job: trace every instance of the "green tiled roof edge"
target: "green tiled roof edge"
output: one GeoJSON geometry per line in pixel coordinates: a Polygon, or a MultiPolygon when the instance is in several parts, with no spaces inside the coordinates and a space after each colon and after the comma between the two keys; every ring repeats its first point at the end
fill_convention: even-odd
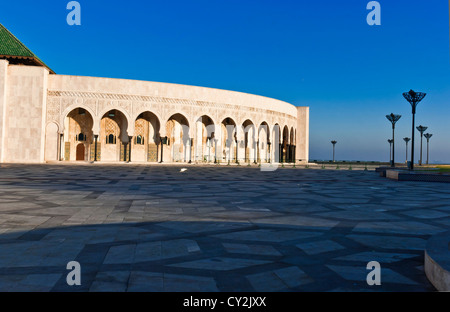
{"type": "Polygon", "coordinates": [[[52,73],[53,71],[43,62],[29,49],[19,40],[5,27],[0,23],[0,55],[16,57],[34,58],[35,59],[44,66],[48,68],[52,73]]]}

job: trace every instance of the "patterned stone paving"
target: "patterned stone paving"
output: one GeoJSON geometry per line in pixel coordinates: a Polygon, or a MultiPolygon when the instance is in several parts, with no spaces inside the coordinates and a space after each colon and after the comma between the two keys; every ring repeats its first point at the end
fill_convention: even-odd
{"type": "Polygon", "coordinates": [[[218,166],[188,166],[184,173],[175,165],[0,165],[0,291],[291,291],[435,291],[423,272],[423,251],[429,236],[449,230],[450,222],[450,186],[433,183],[389,181],[370,171],[354,171],[282,169],[272,172],[261,172],[258,168],[218,166]],[[81,264],[82,286],[70,287],[66,284],[67,263],[74,260],[81,264]],[[367,263],[371,261],[380,261],[382,285],[369,287],[366,282],[367,263]]]}

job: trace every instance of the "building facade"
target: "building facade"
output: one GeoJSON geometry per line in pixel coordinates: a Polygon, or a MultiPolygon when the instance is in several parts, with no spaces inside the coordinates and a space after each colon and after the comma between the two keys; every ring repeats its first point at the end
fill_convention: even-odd
{"type": "Polygon", "coordinates": [[[174,84],[118,79],[57,75],[0,24],[0,163],[39,163],[59,161],[134,162],[142,163],[167,162],[307,162],[309,157],[309,107],[296,107],[288,103],[265,97],[238,92],[174,84]]]}

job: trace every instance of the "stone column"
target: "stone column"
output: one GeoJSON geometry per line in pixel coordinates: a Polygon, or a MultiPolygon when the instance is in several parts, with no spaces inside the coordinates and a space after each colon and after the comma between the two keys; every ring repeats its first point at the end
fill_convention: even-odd
{"type": "MultiPolygon", "coordinates": [[[[195,145],[194,146],[195,140],[193,139],[189,139],[189,163],[192,163],[192,149],[193,149],[195,145]]],[[[195,162],[195,159],[194,160],[195,162]]]]}
{"type": "Polygon", "coordinates": [[[236,129],[237,133],[236,138],[237,139],[236,144],[236,162],[244,161],[245,159],[246,154],[245,147],[245,136],[242,127],[237,126],[236,129]]]}
{"type": "Polygon", "coordinates": [[[9,62],[6,60],[0,59],[0,163],[4,162],[6,154],[5,147],[6,137],[5,129],[7,105],[7,93],[6,95],[7,88],[8,68],[9,62]]]}
{"type": "Polygon", "coordinates": [[[284,162],[283,155],[284,157],[283,145],[284,144],[279,144],[279,157],[280,163],[283,163],[284,162]]]}
{"type": "Polygon", "coordinates": [[[272,163],[273,161],[272,155],[271,154],[272,152],[271,147],[271,143],[269,142],[267,143],[268,155],[268,163],[272,163]]]}
{"type": "Polygon", "coordinates": [[[195,124],[196,130],[193,137],[195,139],[196,145],[193,145],[194,151],[194,160],[197,161],[203,161],[203,130],[203,124],[201,119],[197,120],[195,124]]]}
{"type": "Polygon", "coordinates": [[[58,133],[58,146],[57,144],[58,148],[58,153],[57,157],[58,161],[62,161],[62,151],[63,145],[64,133],[58,133]]]}
{"type": "Polygon", "coordinates": [[[259,163],[261,162],[260,149],[260,142],[258,138],[256,152],[257,153],[256,158],[256,159],[255,163],[259,163]]]}
{"type": "Polygon", "coordinates": [[[207,140],[207,144],[206,146],[208,150],[207,153],[208,153],[207,162],[210,163],[211,161],[211,154],[212,142],[212,138],[208,138],[207,140]]]}
{"type": "Polygon", "coordinates": [[[97,158],[98,146],[98,139],[99,135],[94,135],[95,144],[94,153],[94,162],[97,162],[97,158]]]}
{"type": "Polygon", "coordinates": [[[294,163],[296,163],[296,145],[293,145],[293,155],[294,163]]]}
{"type": "Polygon", "coordinates": [[[214,163],[218,163],[218,139],[214,139],[214,144],[215,148],[214,153],[214,163]]]}
{"type": "Polygon", "coordinates": [[[166,136],[166,130],[165,125],[161,125],[160,130],[159,136],[160,140],[159,144],[160,146],[160,152],[161,150],[160,156],[161,158],[159,163],[163,163],[164,161],[164,146],[163,141],[166,136]]]}
{"type": "Polygon", "coordinates": [[[123,161],[126,162],[127,160],[127,155],[128,143],[126,142],[123,143],[124,147],[124,154],[123,154],[124,156],[123,161]]]}
{"type": "Polygon", "coordinates": [[[290,144],[288,144],[287,147],[288,162],[291,163],[292,163],[292,145],[290,144]]]}
{"type": "Polygon", "coordinates": [[[275,125],[273,131],[273,136],[272,134],[273,139],[271,147],[272,151],[271,152],[272,157],[273,155],[272,161],[276,163],[279,163],[281,160],[281,147],[280,134],[280,130],[279,126],[275,125]]]}
{"type": "Polygon", "coordinates": [[[297,129],[295,147],[296,145],[296,159],[299,159],[303,162],[308,163],[309,157],[309,107],[297,107],[297,129]]]}
{"type": "Polygon", "coordinates": [[[132,141],[133,137],[131,136],[129,136],[129,144],[128,142],[129,146],[129,151],[128,160],[129,158],[128,162],[131,162],[131,157],[132,145],[132,141]]]}

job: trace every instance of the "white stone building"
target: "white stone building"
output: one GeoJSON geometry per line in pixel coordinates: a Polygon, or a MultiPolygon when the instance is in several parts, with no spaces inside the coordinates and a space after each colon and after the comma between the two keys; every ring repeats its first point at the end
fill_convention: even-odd
{"type": "Polygon", "coordinates": [[[307,162],[309,155],[309,107],[297,107],[285,102],[260,96],[230,91],[174,84],[116,79],[57,75],[4,27],[0,23],[0,163],[42,163],[50,161],[147,162],[236,162],[307,162]]]}

